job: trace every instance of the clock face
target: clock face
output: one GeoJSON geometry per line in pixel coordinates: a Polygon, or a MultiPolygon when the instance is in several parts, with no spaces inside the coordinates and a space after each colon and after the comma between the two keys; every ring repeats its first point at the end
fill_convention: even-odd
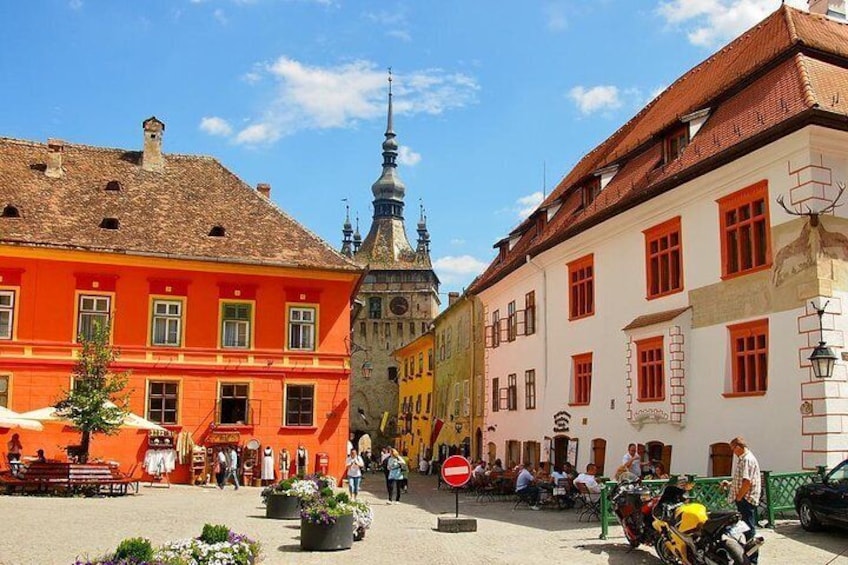
{"type": "Polygon", "coordinates": [[[405,314],[408,310],[409,306],[408,302],[405,298],[401,297],[396,297],[391,300],[390,305],[390,309],[393,314],[400,316],[405,314]]]}

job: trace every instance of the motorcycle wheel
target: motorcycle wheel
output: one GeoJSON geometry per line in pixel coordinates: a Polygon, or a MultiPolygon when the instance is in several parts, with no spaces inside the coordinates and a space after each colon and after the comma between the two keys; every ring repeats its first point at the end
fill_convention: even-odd
{"type": "Polygon", "coordinates": [[[746,565],[751,563],[745,554],[744,549],[735,539],[727,539],[723,542],[723,546],[730,560],[733,565],[746,565]]]}
{"type": "Polygon", "coordinates": [[[654,541],[654,548],[659,558],[664,565],[681,565],[681,561],[669,551],[665,544],[665,539],[660,536],[654,541]]]}

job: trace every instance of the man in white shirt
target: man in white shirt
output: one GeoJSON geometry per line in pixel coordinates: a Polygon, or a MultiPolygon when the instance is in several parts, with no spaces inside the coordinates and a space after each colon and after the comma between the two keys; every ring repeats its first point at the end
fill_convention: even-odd
{"type": "Polygon", "coordinates": [[[539,487],[534,484],[535,479],[529,469],[531,465],[527,464],[524,464],[516,480],[516,494],[527,495],[529,498],[530,506],[531,510],[538,510],[541,508],[538,506],[540,490],[539,487]]]}
{"type": "Polygon", "coordinates": [[[477,466],[473,469],[473,474],[475,478],[479,478],[485,476],[486,472],[486,465],[484,461],[480,460],[477,466]]]}
{"type": "Polygon", "coordinates": [[[627,468],[627,470],[638,478],[641,477],[641,458],[638,452],[637,445],[631,442],[628,446],[628,450],[622,460],[622,466],[627,468]]]}
{"type": "Polygon", "coordinates": [[[574,480],[575,486],[578,482],[584,484],[589,492],[593,494],[599,494],[601,491],[601,485],[596,481],[595,475],[597,471],[597,467],[593,464],[587,464],[586,472],[578,475],[574,480]]]}

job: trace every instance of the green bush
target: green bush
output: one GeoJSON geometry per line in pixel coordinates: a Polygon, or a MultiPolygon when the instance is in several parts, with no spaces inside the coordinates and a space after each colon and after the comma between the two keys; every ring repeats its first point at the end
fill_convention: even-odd
{"type": "Polygon", "coordinates": [[[137,537],[139,538],[129,538],[121,541],[117,548],[114,556],[115,560],[124,560],[142,563],[152,561],[154,552],[151,543],[148,539],[137,537]]]}
{"type": "Polygon", "coordinates": [[[334,492],[332,488],[327,487],[323,487],[325,488],[320,489],[319,493],[322,498],[331,498],[334,496],[334,492]]]}
{"type": "Polygon", "coordinates": [[[347,504],[351,502],[350,498],[348,494],[349,493],[342,492],[335,495],[335,497],[337,502],[347,504]]]}
{"type": "Polygon", "coordinates": [[[225,542],[228,540],[229,532],[229,527],[224,525],[213,525],[208,523],[204,525],[203,530],[199,539],[204,542],[210,544],[225,542]]]}

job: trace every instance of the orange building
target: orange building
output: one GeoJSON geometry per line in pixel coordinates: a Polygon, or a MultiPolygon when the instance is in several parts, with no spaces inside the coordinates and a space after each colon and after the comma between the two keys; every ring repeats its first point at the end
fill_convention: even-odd
{"type": "MultiPolygon", "coordinates": [[[[121,353],[113,371],[130,371],[131,411],[165,427],[169,443],[194,443],[209,449],[194,451],[196,466],[192,469],[190,452],[169,476],[172,482],[204,481],[212,468],[199,469],[201,455],[212,456],[218,445],[271,447],[278,478],[281,450],[288,450],[293,471],[298,444],[309,450],[308,471],[315,469],[317,453],[327,453],[330,473],[340,477],[348,440],[350,303],[360,281],[362,270],[277,208],[269,199],[270,187],[261,183],[255,191],[211,157],[162,154],[163,123],[153,117],[145,121],[143,152],[74,145],[52,139],[46,144],[0,138],[0,404],[20,413],[52,405],[71,384],[71,371],[77,350],[76,336],[90,331],[94,320],[111,321],[111,339],[121,353]]],[[[148,451],[157,442],[144,431],[127,429],[114,436],[93,436],[91,457],[118,461],[124,471],[135,468],[139,477],[148,451]]],[[[44,448],[48,458],[64,458],[63,447],[79,442],[79,434],[63,424],[45,423],[43,432],[19,431],[26,456],[44,448]]],[[[0,429],[2,445],[8,440],[9,430],[0,429]]]]}

